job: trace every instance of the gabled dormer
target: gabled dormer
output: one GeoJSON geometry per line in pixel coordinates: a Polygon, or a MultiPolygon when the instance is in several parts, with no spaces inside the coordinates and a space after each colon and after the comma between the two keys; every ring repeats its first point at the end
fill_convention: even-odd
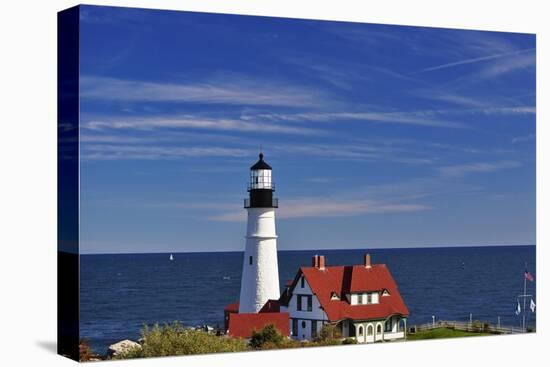
{"type": "Polygon", "coordinates": [[[350,293],[348,297],[348,302],[352,305],[359,305],[378,304],[380,301],[380,292],[376,291],[366,291],[364,292],[358,292],[350,293]]]}

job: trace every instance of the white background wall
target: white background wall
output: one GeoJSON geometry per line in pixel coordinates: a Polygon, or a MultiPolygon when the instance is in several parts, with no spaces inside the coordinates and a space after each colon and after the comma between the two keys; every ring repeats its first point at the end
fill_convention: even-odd
{"type": "MultiPolygon", "coordinates": [[[[2,169],[2,180],[0,186],[0,214],[3,225],[0,231],[0,272],[3,302],[0,311],[2,326],[0,364],[8,366],[77,366],[74,362],[55,356],[56,320],[56,20],[56,11],[75,5],[76,1],[56,0],[34,1],[3,1],[0,14],[2,107],[0,111],[0,162],[2,169]]],[[[171,0],[139,0],[111,1],[93,0],[94,4],[103,4],[323,19],[508,31],[537,32],[538,95],[537,112],[537,189],[537,284],[548,284],[548,266],[540,266],[550,259],[550,248],[544,245],[550,243],[549,211],[550,199],[550,144],[540,144],[550,141],[550,124],[541,122],[550,120],[550,70],[550,33],[544,1],[532,0],[505,2],[498,0],[462,0],[458,1],[420,0],[403,0],[368,2],[345,0],[313,3],[295,0],[246,1],[188,0],[184,2],[171,0]]],[[[341,364],[343,355],[348,360],[361,360],[368,351],[371,364],[386,364],[389,352],[394,365],[421,366],[440,366],[442,358],[448,366],[463,366],[463,358],[448,358],[456,356],[468,356],[476,365],[537,366],[543,358],[548,359],[547,341],[550,336],[550,305],[548,294],[538,290],[538,334],[407,343],[297,349],[282,351],[212,355],[112,362],[97,366],[206,366],[268,366],[286,359],[294,364],[320,365],[341,364]]]]}

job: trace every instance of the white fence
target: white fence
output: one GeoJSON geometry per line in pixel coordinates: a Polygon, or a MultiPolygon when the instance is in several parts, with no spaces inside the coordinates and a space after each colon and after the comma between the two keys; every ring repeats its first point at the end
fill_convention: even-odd
{"type": "Polygon", "coordinates": [[[428,323],[419,325],[415,325],[413,328],[417,331],[429,330],[444,327],[459,330],[473,332],[480,332],[500,334],[507,334],[522,333],[525,331],[519,327],[499,326],[491,324],[486,322],[478,321],[469,322],[457,321],[451,321],[441,320],[434,323],[428,323]]]}

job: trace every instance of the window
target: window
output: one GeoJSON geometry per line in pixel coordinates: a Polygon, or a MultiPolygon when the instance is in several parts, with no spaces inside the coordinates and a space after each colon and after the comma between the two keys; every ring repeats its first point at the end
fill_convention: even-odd
{"type": "Polygon", "coordinates": [[[293,336],[297,336],[298,334],[298,320],[296,319],[292,319],[292,334],[293,336]]]}
{"type": "Polygon", "coordinates": [[[301,295],[297,295],[297,310],[300,311],[302,310],[302,297],[301,295]]]}
{"type": "Polygon", "coordinates": [[[249,265],[252,265],[253,263],[253,256],[249,256],[249,265]]]}
{"type": "Polygon", "coordinates": [[[358,330],[358,334],[359,336],[363,336],[363,326],[359,326],[358,330]]]}
{"type": "Polygon", "coordinates": [[[378,324],[377,327],[377,332],[379,335],[382,331],[382,327],[381,324],[378,324]]]}
{"type": "Polygon", "coordinates": [[[363,294],[358,294],[357,297],[357,303],[359,304],[363,304],[363,294]]]}
{"type": "Polygon", "coordinates": [[[310,312],[312,311],[312,297],[313,296],[309,295],[307,297],[307,311],[310,312]]]}
{"type": "Polygon", "coordinates": [[[306,328],[306,322],[304,321],[302,321],[301,325],[303,330],[304,329],[306,328]]]}
{"type": "Polygon", "coordinates": [[[367,328],[367,335],[373,335],[373,326],[371,325],[370,324],[367,328]]]}
{"type": "Polygon", "coordinates": [[[385,322],[385,326],[384,331],[387,332],[391,332],[392,330],[392,320],[391,318],[385,322]]]}
{"type": "Polygon", "coordinates": [[[303,288],[304,288],[305,281],[304,277],[301,277],[300,282],[300,287],[303,288]]]}
{"type": "Polygon", "coordinates": [[[371,304],[372,302],[372,293],[367,293],[367,304],[371,304]]]}
{"type": "Polygon", "coordinates": [[[312,338],[318,337],[317,336],[317,322],[316,320],[312,320],[311,323],[311,334],[312,338]]]}

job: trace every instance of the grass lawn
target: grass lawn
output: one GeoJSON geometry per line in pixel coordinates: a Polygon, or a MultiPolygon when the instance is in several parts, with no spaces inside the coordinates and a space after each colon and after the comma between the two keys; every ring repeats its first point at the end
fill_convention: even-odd
{"type": "Polygon", "coordinates": [[[433,330],[420,331],[414,334],[407,334],[407,340],[421,340],[428,339],[451,338],[460,337],[481,336],[494,335],[494,334],[478,332],[472,332],[450,329],[451,328],[440,327],[442,328],[431,329],[433,330]]]}

